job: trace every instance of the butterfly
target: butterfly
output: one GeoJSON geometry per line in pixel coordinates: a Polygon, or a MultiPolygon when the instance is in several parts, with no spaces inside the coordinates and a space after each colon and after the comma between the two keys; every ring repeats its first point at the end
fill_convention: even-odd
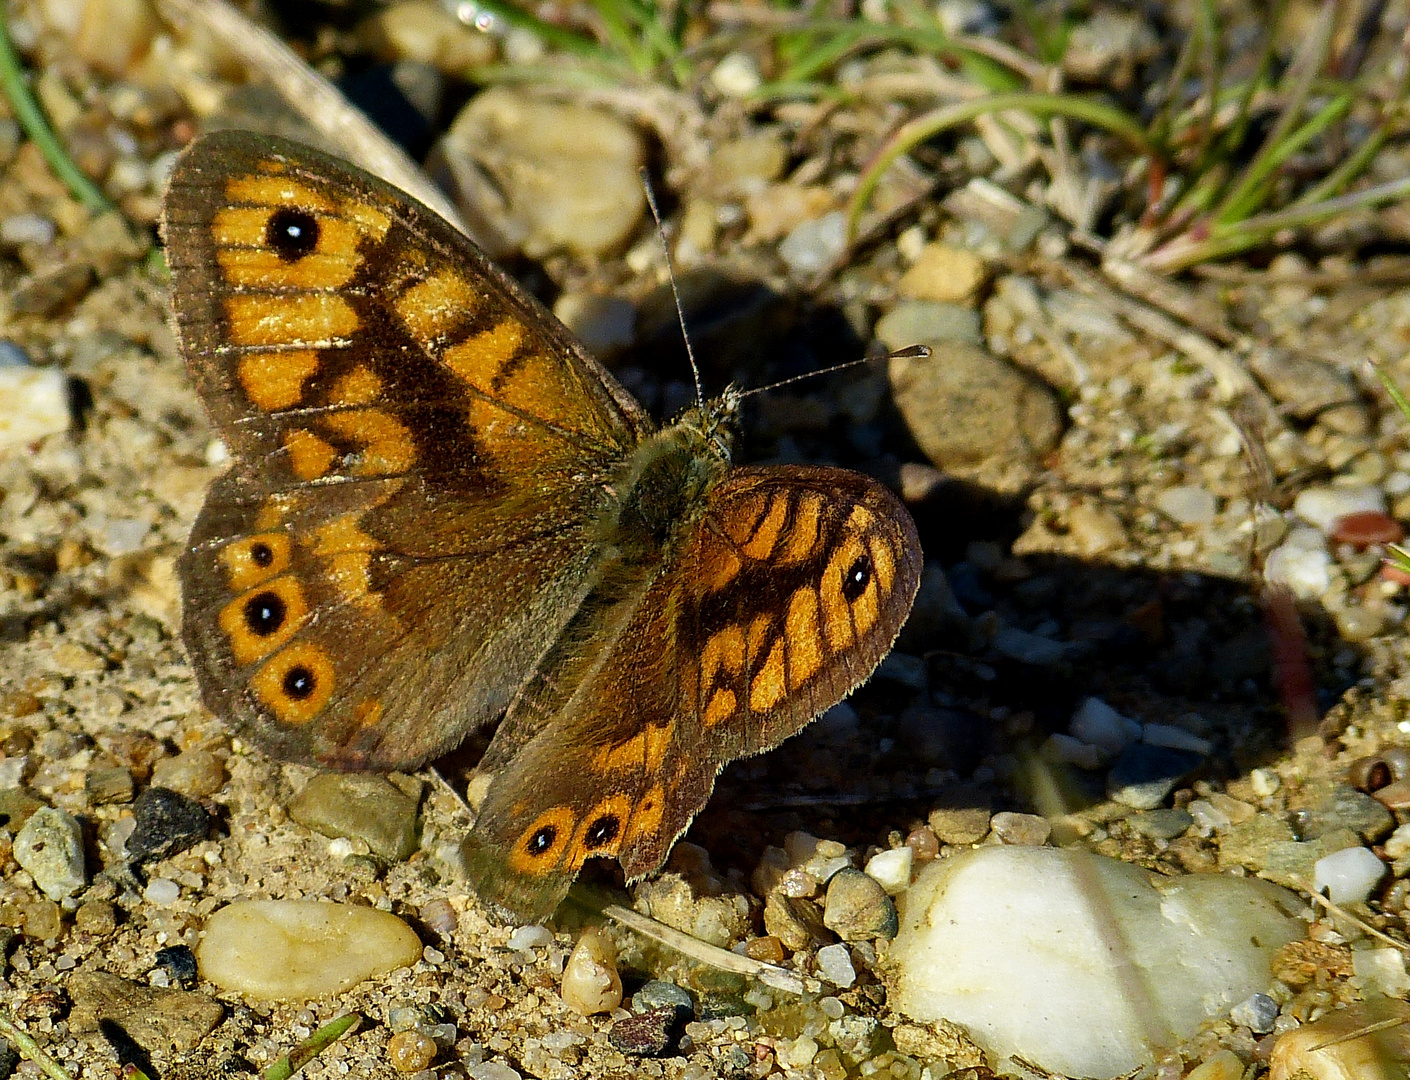
{"type": "Polygon", "coordinates": [[[922,557],[914,525],[902,503],[880,483],[851,471],[805,465],[747,467],[730,461],[740,394],[732,389],[659,426],[566,329],[456,229],[401,191],[333,157],[274,138],[227,130],[194,140],[173,169],[163,221],[177,335],[192,378],[233,463],[211,486],[178,567],[183,591],[182,636],[207,706],[240,734],[280,759],[345,770],[409,770],[448,752],[474,731],[500,721],[470,787],[479,812],[463,847],[473,887],[494,916],[522,923],[551,915],[588,857],[617,858],[630,881],[656,870],[709,796],[724,764],[776,746],[867,678],[892,645],[916,594],[922,557]]]}

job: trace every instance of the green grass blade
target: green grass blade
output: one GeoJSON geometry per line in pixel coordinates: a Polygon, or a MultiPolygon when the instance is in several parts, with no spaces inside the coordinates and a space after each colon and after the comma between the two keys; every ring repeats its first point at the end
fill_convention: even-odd
{"type": "Polygon", "coordinates": [[[35,1063],[50,1080],[73,1080],[71,1074],[49,1055],[27,1034],[11,1021],[7,1012],[0,1011],[0,1036],[9,1041],[22,1057],[35,1063]]]}
{"type": "Polygon", "coordinates": [[[507,0],[475,0],[476,5],[512,26],[529,31],[547,45],[574,55],[610,62],[614,59],[611,53],[587,35],[549,23],[522,9],[507,0]]]}
{"type": "Polygon", "coordinates": [[[113,206],[100,189],[73,161],[54,133],[26,81],[23,68],[11,42],[8,29],[8,13],[0,0],[0,89],[9,100],[22,130],[39,148],[49,166],[64,183],[74,197],[92,212],[100,213],[113,206]]]}
{"type": "Polygon", "coordinates": [[[337,1018],[319,1028],[287,1055],[275,1062],[264,1071],[260,1080],[288,1080],[311,1060],[349,1031],[361,1018],[357,1013],[350,1013],[337,1018]]]}

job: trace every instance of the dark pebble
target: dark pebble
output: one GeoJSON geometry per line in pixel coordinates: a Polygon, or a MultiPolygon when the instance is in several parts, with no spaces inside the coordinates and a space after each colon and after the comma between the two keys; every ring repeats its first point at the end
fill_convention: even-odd
{"type": "Polygon", "coordinates": [[[609,1031],[609,1042],[624,1054],[640,1057],[662,1057],[676,1044],[682,1025],[679,1008],[672,1004],[646,1012],[630,1016],[617,1021],[609,1031]]]}
{"type": "Polygon", "coordinates": [[[192,950],[184,944],[160,949],[154,956],[155,967],[166,971],[172,982],[183,986],[193,984],[198,972],[196,959],[192,950]]]}
{"type": "Polygon", "coordinates": [[[189,848],[206,838],[210,823],[210,816],[201,804],[168,788],[152,787],[142,793],[133,804],[135,827],[126,844],[129,861],[134,866],[167,858],[189,848]]]}
{"type": "Polygon", "coordinates": [[[651,980],[642,986],[631,998],[632,1010],[636,1013],[643,1013],[667,1007],[674,1007],[681,1013],[683,1023],[692,1020],[695,1014],[694,1000],[688,992],[675,984],[661,980],[651,980]]]}
{"type": "Polygon", "coordinates": [[[699,997],[696,1013],[699,1020],[704,1021],[727,1018],[734,1016],[751,1016],[756,1012],[755,1007],[746,1002],[742,995],[719,991],[702,993],[699,997]]]}

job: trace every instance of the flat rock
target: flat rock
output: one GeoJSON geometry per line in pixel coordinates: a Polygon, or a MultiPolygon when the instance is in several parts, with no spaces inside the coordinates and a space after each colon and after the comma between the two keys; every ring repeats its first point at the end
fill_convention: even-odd
{"type": "Polygon", "coordinates": [[[224,1010],[220,1003],[203,994],[175,989],[152,988],[105,972],[77,972],[67,979],[66,989],[74,1005],[69,1018],[71,1029],[77,1033],[97,1033],[110,1024],[116,1025],[144,1049],[154,1052],[190,1051],[222,1021],[224,1010]]]}
{"type": "Polygon", "coordinates": [[[1152,1059],[1152,1045],[1173,1045],[1193,1035],[1202,1023],[1268,986],[1273,952],[1303,935],[1304,925],[1292,915],[1298,898],[1263,881],[1208,875],[1164,879],[1120,861],[1081,852],[1034,847],[983,847],[930,865],[901,899],[901,931],[891,947],[886,975],[891,1006],[911,1020],[924,1024],[943,1018],[963,1025],[977,1042],[999,1058],[1018,1055],[1049,1071],[1075,1076],[1113,1078],[1152,1059]],[[1127,944],[1125,955],[1112,956],[1113,936],[1127,944]]]}
{"type": "Polygon", "coordinates": [[[33,877],[35,883],[51,901],[60,901],[70,896],[86,884],[85,857],[81,826],[75,818],[64,811],[46,806],[35,811],[16,834],[13,844],[14,859],[33,877]]]}
{"type": "Polygon", "coordinates": [[[394,862],[405,860],[416,850],[418,801],[383,776],[363,773],[320,773],[311,778],[289,807],[290,816],[296,821],[326,836],[364,840],[373,854],[394,862]]]}
{"type": "Polygon", "coordinates": [[[415,932],[394,914],[367,907],[309,901],[270,900],[237,902],[219,910],[208,921],[196,955],[202,976],[222,989],[260,1000],[308,1000],[348,989],[365,980],[417,962],[423,947],[415,932]]]}

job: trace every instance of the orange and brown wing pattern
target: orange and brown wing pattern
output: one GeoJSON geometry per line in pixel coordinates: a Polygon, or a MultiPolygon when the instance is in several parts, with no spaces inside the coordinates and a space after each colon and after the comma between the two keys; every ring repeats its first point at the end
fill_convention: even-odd
{"type": "Polygon", "coordinates": [[[869,676],[899,634],[918,588],[921,558],[913,522],[899,500],[877,482],[844,470],[800,466],[734,470],[710,493],[704,515],[636,604],[634,616],[614,633],[604,661],[564,702],[560,712],[512,756],[486,794],[474,832],[467,844],[468,862],[478,895],[507,918],[541,918],[557,904],[586,858],[616,857],[630,880],[659,868],[674,842],[709,798],[719,771],[728,761],[772,748],[838,701],[869,676]]]}
{"type": "Polygon", "coordinates": [[[314,151],[247,133],[223,132],[194,142],[173,171],[164,220],[177,330],[194,380],[235,460],[231,471],[213,486],[180,567],[185,592],[184,636],[209,706],[280,756],[348,767],[408,767],[452,745],[502,710],[583,587],[592,557],[584,533],[605,498],[601,482],[649,424],[637,406],[549,315],[445,222],[380,181],[314,151]]]}

